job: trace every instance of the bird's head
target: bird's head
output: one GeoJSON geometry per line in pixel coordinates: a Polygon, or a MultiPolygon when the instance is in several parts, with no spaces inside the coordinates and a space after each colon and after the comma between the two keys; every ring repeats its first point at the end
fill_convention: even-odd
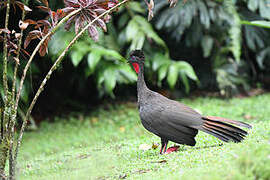
{"type": "Polygon", "coordinates": [[[130,55],[129,62],[133,67],[137,74],[138,72],[139,74],[140,66],[141,68],[144,64],[144,58],[145,60],[144,54],[142,50],[133,50],[135,51],[131,51],[130,55]]]}

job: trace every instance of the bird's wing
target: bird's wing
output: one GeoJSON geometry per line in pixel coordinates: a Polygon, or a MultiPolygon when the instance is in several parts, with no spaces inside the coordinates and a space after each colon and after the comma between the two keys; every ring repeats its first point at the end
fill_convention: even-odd
{"type": "Polygon", "coordinates": [[[195,143],[194,137],[195,137],[198,131],[195,129],[191,128],[191,126],[200,125],[202,122],[201,115],[195,111],[188,107],[175,101],[166,98],[158,94],[154,94],[157,97],[149,98],[147,104],[141,106],[140,111],[140,116],[143,124],[145,128],[157,135],[161,137],[167,138],[169,140],[179,143],[183,144],[194,145],[195,143]]]}

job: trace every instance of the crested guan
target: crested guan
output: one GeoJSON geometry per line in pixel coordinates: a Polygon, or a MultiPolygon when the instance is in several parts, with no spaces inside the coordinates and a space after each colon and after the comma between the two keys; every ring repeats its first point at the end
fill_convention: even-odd
{"type": "Polygon", "coordinates": [[[181,144],[194,146],[196,142],[194,138],[200,130],[212,135],[221,140],[227,142],[231,141],[234,142],[241,142],[247,134],[247,132],[231,124],[248,128],[252,128],[250,125],[242,122],[231,120],[219,117],[209,116],[204,116],[187,106],[176,101],[167,98],[156,92],[150,90],[146,85],[144,79],[144,53],[140,50],[135,50],[130,53],[129,63],[131,64],[138,75],[137,85],[138,103],[138,107],[141,121],[144,127],[148,130],[161,138],[161,147],[160,154],[166,153],[168,141],[172,141],[181,144]]]}

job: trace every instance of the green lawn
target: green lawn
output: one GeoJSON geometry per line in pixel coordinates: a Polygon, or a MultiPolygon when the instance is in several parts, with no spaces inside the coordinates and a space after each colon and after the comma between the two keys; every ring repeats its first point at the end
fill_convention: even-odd
{"type": "MultiPolygon", "coordinates": [[[[30,132],[26,133],[24,139],[19,159],[19,179],[47,180],[94,179],[116,179],[120,178],[133,179],[189,179],[218,179],[234,180],[237,179],[270,179],[270,94],[266,94],[260,96],[243,99],[233,99],[228,101],[212,98],[198,98],[193,100],[187,99],[181,101],[205,114],[217,116],[221,116],[250,123],[254,127],[250,131],[245,141],[237,144],[233,143],[227,143],[222,146],[215,146],[222,142],[208,134],[200,132],[196,138],[197,143],[195,147],[181,146],[180,151],[166,155],[159,155],[159,148],[155,150],[142,151],[138,148],[142,144],[152,144],[152,142],[159,142],[159,138],[148,132],[141,125],[135,104],[130,104],[100,108],[87,117],[79,116],[75,115],[66,119],[56,119],[54,123],[43,123],[38,131],[30,132]]],[[[170,145],[174,145],[171,141],[170,145]]]]}

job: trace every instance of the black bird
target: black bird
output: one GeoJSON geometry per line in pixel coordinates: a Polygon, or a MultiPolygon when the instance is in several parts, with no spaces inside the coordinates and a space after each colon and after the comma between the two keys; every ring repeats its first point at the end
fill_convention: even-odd
{"type": "Polygon", "coordinates": [[[172,141],[176,143],[194,146],[196,142],[194,138],[200,130],[212,135],[225,142],[241,142],[247,134],[247,132],[233,125],[242,126],[242,127],[251,128],[251,125],[241,122],[218,117],[210,116],[204,116],[187,106],[176,101],[167,98],[156,92],[150,90],[146,85],[144,79],[144,53],[140,50],[135,50],[130,53],[130,57],[129,61],[138,75],[137,85],[138,105],[139,112],[141,121],[144,127],[148,130],[161,138],[161,146],[160,154],[166,153],[168,141],[172,141]]]}

